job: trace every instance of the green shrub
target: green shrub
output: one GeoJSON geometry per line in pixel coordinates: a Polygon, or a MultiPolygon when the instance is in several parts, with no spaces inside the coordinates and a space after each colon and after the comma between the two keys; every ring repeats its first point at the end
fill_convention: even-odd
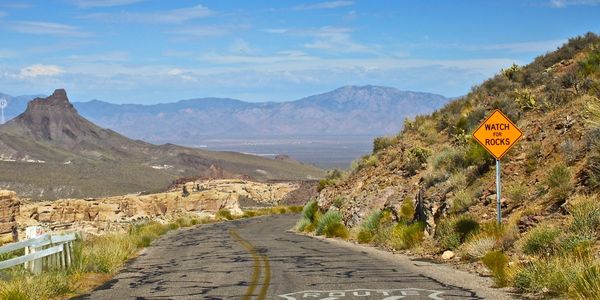
{"type": "Polygon", "coordinates": [[[310,229],[311,225],[312,224],[310,220],[305,218],[300,218],[297,222],[295,226],[296,231],[300,232],[311,231],[313,230],[307,230],[310,229]]]}
{"type": "Polygon", "coordinates": [[[522,249],[523,253],[530,255],[537,255],[549,253],[553,253],[557,249],[558,245],[558,239],[561,232],[560,230],[556,228],[543,225],[539,225],[527,233],[523,240],[522,249]]]}
{"type": "Polygon", "coordinates": [[[291,213],[298,213],[302,212],[303,208],[302,206],[289,206],[288,209],[291,213]]]}
{"type": "Polygon", "coordinates": [[[435,235],[443,249],[456,249],[463,243],[473,234],[477,232],[479,228],[479,223],[470,216],[465,214],[462,215],[450,217],[443,219],[437,227],[435,235]]]}
{"type": "Polygon", "coordinates": [[[536,102],[535,98],[533,94],[530,89],[524,88],[526,89],[515,89],[513,93],[515,101],[521,110],[527,110],[532,109],[536,107],[536,102]]]}
{"type": "Polygon", "coordinates": [[[380,222],[383,215],[383,212],[379,210],[375,210],[361,225],[361,227],[357,237],[358,243],[368,243],[372,241],[379,228],[380,222]]]}
{"type": "Polygon", "coordinates": [[[234,218],[230,211],[227,209],[219,209],[216,214],[216,218],[219,219],[229,220],[233,220],[234,218]]]}
{"type": "Polygon", "coordinates": [[[407,222],[408,222],[412,221],[416,213],[415,207],[412,200],[408,198],[403,201],[401,206],[400,208],[399,215],[400,221],[407,222]]]}
{"type": "Polygon", "coordinates": [[[339,211],[335,210],[329,210],[322,216],[319,219],[315,233],[317,235],[321,235],[325,234],[326,231],[332,231],[332,229],[331,228],[337,224],[341,224],[342,222],[342,216],[339,211]]]}
{"type": "Polygon", "coordinates": [[[508,278],[506,270],[508,266],[508,257],[501,251],[493,251],[486,254],[482,259],[483,264],[489,269],[491,270],[494,278],[494,281],[498,287],[502,287],[506,286],[508,282],[508,278]]]}
{"type": "Polygon", "coordinates": [[[461,213],[467,211],[473,204],[475,199],[474,198],[472,194],[466,190],[461,190],[457,192],[456,192],[454,196],[451,198],[451,211],[454,213],[461,213]]]}
{"type": "Polygon", "coordinates": [[[600,298],[600,266],[596,264],[586,267],[582,272],[578,273],[568,292],[570,298],[575,299],[596,299],[600,298]]]}
{"type": "Polygon", "coordinates": [[[550,171],[546,178],[545,182],[549,189],[549,197],[552,201],[557,202],[565,202],[573,189],[573,185],[571,181],[571,175],[570,171],[566,165],[562,164],[556,164],[550,171]]]}
{"type": "Polygon", "coordinates": [[[342,197],[336,197],[333,202],[332,204],[334,207],[341,208],[343,204],[343,202],[344,202],[342,197]]]}
{"type": "Polygon", "coordinates": [[[452,148],[447,148],[441,151],[438,155],[433,158],[433,168],[437,170],[444,170],[452,173],[456,171],[461,170],[466,167],[465,156],[465,150],[461,147],[454,147],[452,148]]]}
{"type": "Polygon", "coordinates": [[[570,290],[575,291],[571,286],[576,286],[578,281],[582,285],[587,285],[587,281],[583,275],[589,267],[595,264],[588,259],[581,259],[568,256],[562,257],[552,257],[535,260],[525,264],[517,270],[514,280],[514,286],[519,290],[523,292],[538,293],[545,291],[548,296],[564,298],[570,290]]]}
{"type": "Polygon", "coordinates": [[[420,244],[424,237],[424,231],[425,227],[424,223],[416,222],[408,225],[401,223],[395,225],[391,233],[391,237],[388,242],[390,247],[397,250],[402,249],[409,249],[414,247],[420,244]]]}
{"type": "Polygon", "coordinates": [[[416,146],[409,149],[403,153],[403,165],[402,169],[407,172],[408,175],[411,176],[415,175],[418,170],[422,169],[423,164],[427,163],[427,160],[431,154],[431,150],[417,146],[416,146]]]}
{"type": "Polygon", "coordinates": [[[324,189],[329,186],[335,185],[335,182],[337,182],[333,179],[328,179],[327,178],[319,180],[319,182],[317,186],[317,192],[321,192],[324,189]]]}
{"type": "Polygon", "coordinates": [[[344,224],[340,222],[341,223],[336,223],[331,226],[326,228],[324,232],[325,236],[329,238],[334,237],[336,237],[344,239],[348,239],[349,237],[349,232],[345,225],[344,224]]]}
{"type": "Polygon", "coordinates": [[[10,279],[4,280],[0,280],[0,299],[14,300],[47,299],[53,299],[62,298],[67,294],[74,292],[75,288],[71,283],[70,278],[66,272],[59,272],[55,271],[45,272],[39,275],[34,275],[22,271],[18,272],[14,272],[10,274],[10,279]]]}
{"type": "Polygon", "coordinates": [[[319,208],[318,209],[318,204],[316,200],[310,200],[312,201],[307,202],[303,208],[302,213],[303,218],[304,218],[312,222],[315,220],[315,216],[319,208]]]}
{"type": "Polygon", "coordinates": [[[600,227],[600,202],[597,197],[580,196],[575,198],[570,206],[569,211],[573,218],[570,227],[571,230],[577,233],[596,233],[600,227]]]}
{"type": "Polygon", "coordinates": [[[506,69],[502,69],[501,72],[504,76],[506,76],[509,80],[514,81],[518,81],[519,78],[521,74],[521,69],[523,68],[513,63],[512,66],[506,69]]]}
{"type": "Polygon", "coordinates": [[[527,187],[523,184],[519,182],[515,182],[506,187],[506,193],[507,195],[514,203],[521,204],[526,200],[527,196],[527,187]]]}
{"type": "Polygon", "coordinates": [[[596,48],[596,49],[590,52],[586,58],[579,63],[580,69],[580,73],[585,77],[587,77],[600,74],[600,48],[596,48]]]}
{"type": "Polygon", "coordinates": [[[562,236],[559,242],[560,252],[564,255],[573,255],[581,257],[585,257],[591,255],[596,239],[595,232],[581,232],[574,234],[570,233],[562,236]]]}
{"type": "Polygon", "coordinates": [[[373,149],[372,153],[376,153],[396,143],[396,139],[393,137],[378,137],[374,139],[373,144],[373,149]]]}

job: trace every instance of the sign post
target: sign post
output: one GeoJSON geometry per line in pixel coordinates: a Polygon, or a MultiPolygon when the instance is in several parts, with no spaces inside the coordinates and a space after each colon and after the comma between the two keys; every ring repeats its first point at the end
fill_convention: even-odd
{"type": "Polygon", "coordinates": [[[521,138],[523,134],[521,130],[505,115],[498,108],[473,132],[473,138],[483,146],[496,160],[496,189],[497,211],[497,221],[500,226],[502,221],[501,206],[501,159],[516,143],[521,138]]]}

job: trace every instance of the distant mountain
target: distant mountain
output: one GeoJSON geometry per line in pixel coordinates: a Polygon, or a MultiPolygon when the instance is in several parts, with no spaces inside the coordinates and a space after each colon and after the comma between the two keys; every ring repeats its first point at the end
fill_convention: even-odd
{"type": "Polygon", "coordinates": [[[16,190],[22,195],[34,198],[45,198],[102,196],[161,189],[167,186],[176,178],[187,176],[199,176],[215,178],[228,177],[248,177],[260,180],[283,179],[314,179],[322,174],[320,169],[297,163],[229,152],[216,152],[182,147],[170,144],[158,146],[137,140],[132,140],[109,129],[100,128],[80,115],[68,99],[65,90],[57,90],[47,98],[37,98],[29,102],[24,112],[0,127],[0,187],[16,190]]]}
{"type": "Polygon", "coordinates": [[[296,135],[377,135],[396,134],[401,128],[405,117],[429,113],[450,101],[443,96],[428,93],[401,91],[393,88],[376,86],[346,86],[327,93],[312,96],[289,102],[275,102],[251,103],[233,99],[211,98],[184,100],[173,103],[150,105],[127,104],[119,105],[96,100],[85,102],[74,102],[75,107],[82,115],[99,125],[116,131],[129,137],[155,143],[197,144],[206,138],[251,137],[262,137],[296,135]]]}

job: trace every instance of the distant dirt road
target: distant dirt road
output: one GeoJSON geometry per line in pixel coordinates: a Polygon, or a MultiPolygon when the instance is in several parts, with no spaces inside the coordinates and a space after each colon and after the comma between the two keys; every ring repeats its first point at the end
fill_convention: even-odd
{"type": "Polygon", "coordinates": [[[139,257],[130,263],[112,280],[90,294],[78,299],[290,299],[382,299],[386,300],[407,299],[506,299],[506,295],[498,291],[484,287],[489,282],[481,278],[442,266],[411,261],[407,258],[339,241],[327,241],[300,235],[288,231],[296,221],[297,216],[279,215],[201,226],[172,233],[158,240],[139,257]]]}

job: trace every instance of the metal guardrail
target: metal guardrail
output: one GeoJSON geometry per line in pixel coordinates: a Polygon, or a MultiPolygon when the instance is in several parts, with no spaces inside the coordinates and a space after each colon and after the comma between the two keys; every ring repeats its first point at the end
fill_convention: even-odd
{"type": "Polygon", "coordinates": [[[37,274],[41,273],[43,269],[56,268],[66,268],[71,265],[73,258],[73,243],[76,239],[76,233],[59,235],[45,234],[38,237],[1,246],[0,247],[0,254],[8,253],[25,248],[25,254],[18,257],[0,261],[0,270],[22,264],[33,273],[37,274]]]}

